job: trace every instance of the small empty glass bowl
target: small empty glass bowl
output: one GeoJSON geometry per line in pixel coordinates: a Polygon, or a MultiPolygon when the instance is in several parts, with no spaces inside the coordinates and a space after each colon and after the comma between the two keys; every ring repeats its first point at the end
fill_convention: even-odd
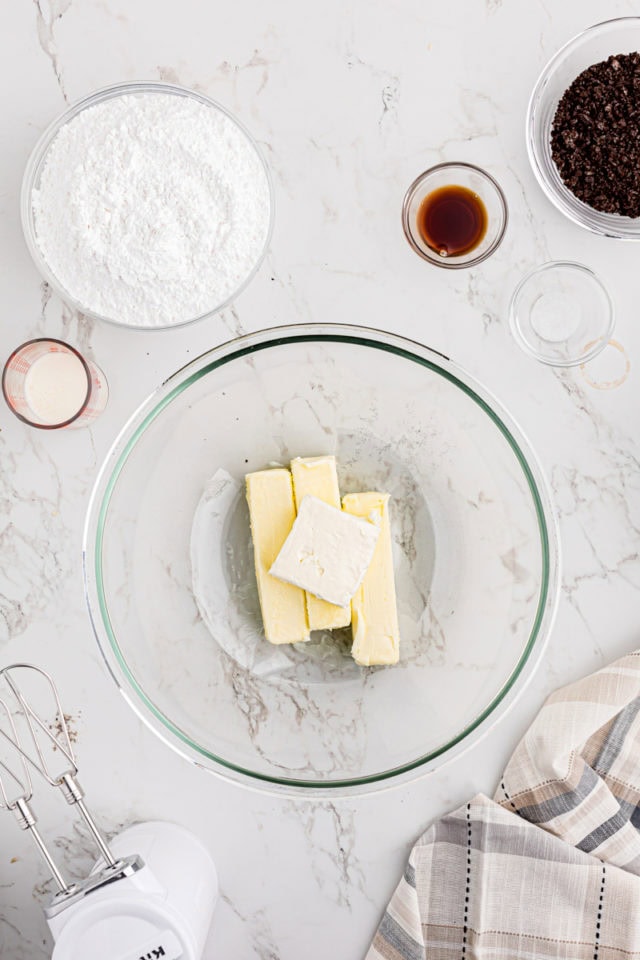
{"type": "Polygon", "coordinates": [[[551,261],[534,269],[521,280],[512,296],[509,311],[509,321],[515,340],[523,350],[541,362],[558,367],[570,367],[585,363],[599,354],[609,341],[614,327],[614,310],[609,294],[595,273],[586,266],[570,261],[551,261]]]}
{"type": "Polygon", "coordinates": [[[620,239],[640,240],[640,218],[632,218],[598,211],[579,200],[563,183],[551,155],[551,129],[559,100],[577,76],[590,66],[605,60],[610,56],[640,51],[640,17],[625,17],[596,24],[574,37],[554,55],[542,71],[533,90],[529,103],[526,122],[527,149],[532,169],[543,191],[556,208],[575,223],[597,234],[620,239]]]}
{"type": "Polygon", "coordinates": [[[405,236],[415,252],[424,259],[438,266],[451,269],[471,267],[485,260],[497,249],[503,238],[508,220],[508,209],[506,199],[501,188],[494,178],[479,167],[463,162],[446,162],[435,166],[420,174],[407,190],[402,206],[402,220],[405,236]],[[421,206],[426,197],[444,187],[462,187],[472,192],[484,205],[487,220],[486,229],[478,243],[459,255],[445,255],[429,246],[421,234],[418,224],[418,217],[421,206]]]}

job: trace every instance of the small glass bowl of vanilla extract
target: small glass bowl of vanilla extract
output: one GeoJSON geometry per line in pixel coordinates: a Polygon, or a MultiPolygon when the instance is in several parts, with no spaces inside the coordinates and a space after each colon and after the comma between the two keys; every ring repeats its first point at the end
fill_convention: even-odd
{"type": "Polygon", "coordinates": [[[441,163],[429,169],[416,178],[405,195],[402,211],[403,228],[409,244],[419,256],[440,267],[458,269],[473,266],[488,258],[501,243],[508,221],[508,209],[504,193],[495,179],[485,171],[471,163],[441,163]]]}

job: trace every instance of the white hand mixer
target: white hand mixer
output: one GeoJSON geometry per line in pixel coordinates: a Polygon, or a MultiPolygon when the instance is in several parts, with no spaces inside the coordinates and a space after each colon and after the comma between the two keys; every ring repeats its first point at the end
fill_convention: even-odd
{"type": "Polygon", "coordinates": [[[171,823],[153,822],[132,826],[108,843],[85,805],[83,791],[77,779],[78,770],[67,723],[54,682],[47,672],[31,664],[14,664],[0,670],[0,789],[0,809],[12,810],[21,828],[31,834],[53,877],[57,890],[44,912],[55,942],[52,960],[200,960],[218,893],[216,869],[206,848],[190,831],[171,823]],[[32,769],[42,776],[50,786],[59,788],[67,802],[78,810],[101,855],[88,877],[68,884],[38,829],[32,805],[32,769]],[[23,691],[30,688],[28,700],[23,691]]]}

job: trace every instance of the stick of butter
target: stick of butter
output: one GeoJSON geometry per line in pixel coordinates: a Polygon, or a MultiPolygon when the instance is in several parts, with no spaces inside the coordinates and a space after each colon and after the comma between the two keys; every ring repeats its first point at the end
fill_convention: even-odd
{"type": "MultiPolygon", "coordinates": [[[[328,455],[310,458],[296,458],[291,461],[291,468],[296,505],[298,510],[305,496],[314,496],[337,509],[341,509],[341,505],[335,456],[328,455]]],[[[348,626],[351,621],[351,612],[350,605],[342,607],[327,602],[307,592],[306,597],[309,626],[311,631],[324,629],[329,630],[348,626]]]]}
{"type": "Polygon", "coordinates": [[[364,666],[397,663],[399,658],[399,636],[388,504],[390,495],[376,492],[347,494],[343,499],[343,510],[354,516],[368,519],[379,526],[380,533],[371,564],[361,584],[351,601],[353,638],[352,655],[357,663],[364,666]]]}
{"type": "Polygon", "coordinates": [[[292,528],[296,515],[291,474],[287,469],[278,468],[251,473],[246,476],[246,487],[254,549],[255,565],[265,636],[273,644],[292,643],[309,640],[309,631],[304,590],[270,576],[269,571],[292,528]]]}

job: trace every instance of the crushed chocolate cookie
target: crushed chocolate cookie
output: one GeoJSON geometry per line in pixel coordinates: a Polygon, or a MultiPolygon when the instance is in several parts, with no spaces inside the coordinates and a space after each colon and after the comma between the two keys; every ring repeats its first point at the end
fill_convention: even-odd
{"type": "Polygon", "coordinates": [[[612,56],[587,68],[573,81],[560,100],[553,121],[551,135],[552,156],[562,180],[576,197],[597,211],[635,218],[640,216],[640,52],[612,56]]]}

